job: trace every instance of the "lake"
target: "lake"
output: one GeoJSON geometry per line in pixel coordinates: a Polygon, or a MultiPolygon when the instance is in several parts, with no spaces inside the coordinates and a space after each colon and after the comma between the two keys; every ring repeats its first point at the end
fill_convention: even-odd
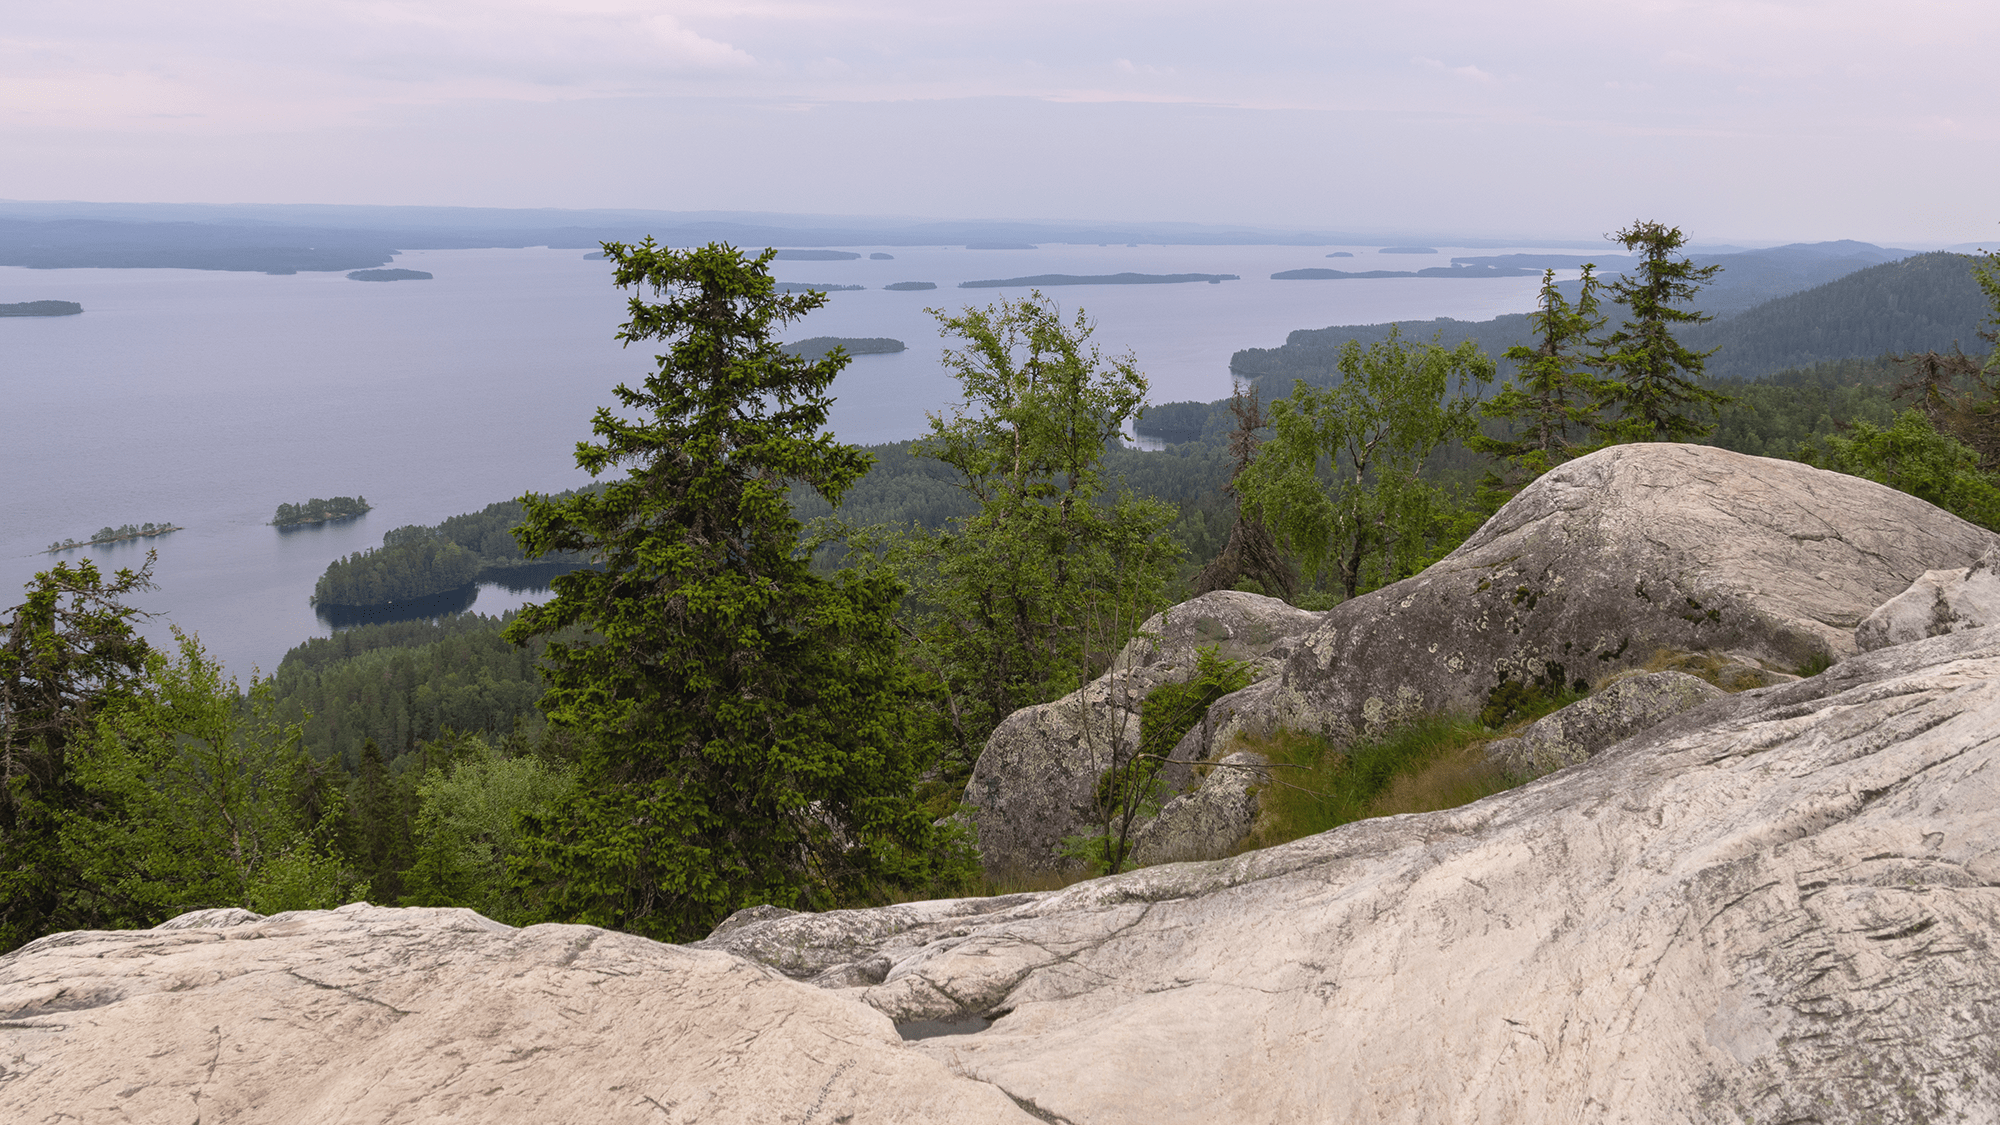
{"type": "MultiPolygon", "coordinates": [[[[235,676],[272,671],[288,648],[330,630],[307,600],[329,560],[374,546],[395,526],[429,523],[531,490],[556,491],[588,483],[572,456],[616,382],[640,382],[651,368],[651,350],[622,350],[613,336],[626,306],[603,260],[542,249],[407,252],[394,265],[434,273],[435,280],[361,284],[337,274],[268,275],[179,270],[0,270],[0,303],[46,299],[80,301],[81,317],[0,318],[0,607],[13,605],[33,573],[61,558],[90,558],[107,568],[135,564],[157,548],[156,589],[135,603],[154,614],[146,634],[164,643],[171,623],[196,633],[235,676]],[[277,504],[358,493],[376,507],[355,521],[283,531],[267,526],[277,504]],[[99,527],[169,521],[185,529],[157,538],[42,555],[52,541],[86,538],[99,527]]],[[[1065,308],[1093,315],[1104,352],[1134,351],[1158,402],[1227,397],[1229,356],[1241,347],[1278,345],[1292,329],[1449,316],[1473,320],[1532,309],[1539,278],[1269,281],[1269,273],[1303,267],[1412,269],[1445,264],[1452,253],[1495,254],[1528,247],[1389,256],[1355,246],[1353,259],[1326,260],[1333,248],[1145,246],[992,250],[850,247],[893,255],[893,261],[775,262],[780,280],[861,285],[790,328],[784,338],[890,336],[907,342],[908,352],[856,357],[835,385],[831,428],[849,442],[876,443],[913,437],[956,398],[956,385],[939,367],[936,322],[924,309],[990,303],[1023,291],[955,288],[959,281],[1053,273],[1236,273],[1244,279],[1214,284],[1060,287],[1046,291],[1065,308]],[[888,292],[879,287],[897,281],[935,281],[936,291],[888,292]]],[[[472,608],[492,614],[537,595],[482,585],[472,608]]]]}

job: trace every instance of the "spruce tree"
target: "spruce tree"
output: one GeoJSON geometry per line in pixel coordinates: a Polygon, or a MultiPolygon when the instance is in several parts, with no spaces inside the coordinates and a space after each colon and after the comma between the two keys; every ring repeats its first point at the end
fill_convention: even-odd
{"type": "Polygon", "coordinates": [[[1614,302],[1628,309],[1622,326],[1602,341],[1596,362],[1613,376],[1603,384],[1598,403],[1606,413],[1599,425],[1605,444],[1644,441],[1685,441],[1703,439],[1714,429],[1713,422],[1698,421],[1691,415],[1705,408],[1712,418],[1718,407],[1732,399],[1708,386],[1704,369],[1707,352],[1694,352],[1673,337],[1674,326],[1705,323],[1714,317],[1682,306],[1722,268],[1718,265],[1696,266],[1689,258],[1674,256],[1687,242],[1681,229],[1650,221],[1638,221],[1610,237],[1640,256],[1635,277],[1622,276],[1605,286],[1614,302]]]}
{"type": "Polygon", "coordinates": [[[536,917],[608,925],[674,941],[699,938],[731,911],[758,903],[817,909],[872,899],[937,872],[938,834],[911,796],[934,743],[916,729],[913,675],[898,653],[891,617],[904,590],[889,572],[821,578],[811,573],[787,493],[800,484],[836,505],[871,459],[825,432],[829,386],[848,358],[839,348],[817,360],[786,354],[773,332],[826,301],[824,293],[781,293],[767,271],[774,251],[751,259],[722,243],[679,252],[647,242],[604,245],[619,286],[635,290],[619,337],[628,344],[662,341],[656,369],[640,386],[614,389],[623,413],[600,408],[576,461],[594,476],[626,470],[601,490],[557,499],[528,494],[518,539],[531,558],[555,551],[587,551],[596,565],[555,578],[553,600],[525,610],[506,635],[517,643],[548,635],[543,712],[581,745],[575,790],[527,820],[516,882],[536,917]],[[581,641],[560,632],[574,625],[588,630],[581,641]]]}
{"type": "Polygon", "coordinates": [[[1546,271],[1537,310],[1529,321],[1541,338],[1539,346],[1515,345],[1503,354],[1516,365],[1516,376],[1480,407],[1482,416],[1508,423],[1513,436],[1503,439],[1480,434],[1466,438],[1467,447],[1510,463],[1506,475],[1493,474],[1482,484],[1495,495],[1509,495],[1555,466],[1595,448],[1588,440],[1598,424],[1597,401],[1607,390],[1593,374],[1584,349],[1602,323],[1593,264],[1583,266],[1580,293],[1574,305],[1560,292],[1551,269],[1546,271]]]}

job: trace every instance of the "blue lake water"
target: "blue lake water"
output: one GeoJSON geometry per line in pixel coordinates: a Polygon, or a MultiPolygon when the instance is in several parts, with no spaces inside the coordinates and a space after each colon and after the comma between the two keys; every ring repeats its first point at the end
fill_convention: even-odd
{"type": "MultiPolygon", "coordinates": [[[[610,267],[575,250],[412,251],[394,265],[433,272],[435,280],[360,284],[337,274],[268,275],[175,270],[0,270],[0,303],[45,299],[80,301],[81,317],[0,319],[0,607],[14,604],[33,573],[61,558],[92,558],[105,568],[135,564],[157,548],[156,590],[140,598],[150,636],[165,642],[170,622],[196,633],[237,677],[274,670],[287,648],[328,631],[307,600],[329,560],[379,544],[386,530],[431,522],[530,490],[554,491],[589,483],[572,456],[616,382],[640,382],[652,367],[650,351],[621,349],[613,337],[626,297],[609,285],[610,267]],[[278,503],[359,493],[376,507],[358,520],[282,532],[266,525],[278,503]],[[42,555],[47,544],[111,524],[174,522],[185,529],[157,538],[42,555]]],[[[1228,357],[1241,347],[1278,345],[1292,329],[1449,316],[1473,320],[1532,309],[1538,278],[1269,281],[1272,271],[1305,267],[1413,269],[1446,262],[1454,248],[1433,256],[1324,257],[1336,247],[1051,247],[1018,251],[852,247],[894,255],[892,261],[776,262],[780,280],[863,285],[791,327],[785,336],[893,336],[911,345],[905,353],[857,357],[836,384],[831,427],[846,440],[871,444],[915,436],[957,393],[937,362],[941,343],[928,308],[986,304],[1024,291],[954,288],[959,281],[1050,273],[1237,273],[1243,280],[1212,284],[1064,287],[1046,291],[1067,309],[1085,308],[1107,353],[1132,350],[1151,379],[1153,401],[1212,400],[1229,394],[1228,357]],[[879,287],[897,281],[935,281],[936,291],[888,292],[879,287]]],[[[495,613],[537,596],[483,585],[472,608],[495,613]]]]}

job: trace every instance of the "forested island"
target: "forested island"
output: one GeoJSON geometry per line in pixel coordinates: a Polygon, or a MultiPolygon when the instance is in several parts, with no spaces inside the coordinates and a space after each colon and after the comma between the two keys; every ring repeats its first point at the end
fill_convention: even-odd
{"type": "Polygon", "coordinates": [[[937,287],[936,283],[927,281],[908,281],[884,285],[884,289],[890,291],[922,291],[935,290],[937,287]]]}
{"type": "Polygon", "coordinates": [[[777,290],[784,293],[860,291],[866,287],[856,284],[785,282],[777,282],[776,286],[777,290]]]}
{"type": "Polygon", "coordinates": [[[116,542],[131,539],[152,537],[183,529],[177,525],[150,522],[136,525],[130,524],[113,527],[107,526],[100,529],[86,540],[65,539],[51,544],[44,553],[51,553],[86,546],[116,542]]]}
{"type": "Polygon", "coordinates": [[[813,337],[782,345],[781,350],[789,354],[815,359],[822,357],[836,347],[842,347],[849,355],[880,354],[891,354],[906,351],[906,345],[902,341],[889,338],[813,337]]]}
{"type": "Polygon", "coordinates": [[[975,280],[958,283],[960,289],[1015,287],[1046,287],[1088,285],[1124,285],[1173,284],[1238,280],[1240,275],[1191,273],[1157,275],[1126,272],[1112,275],[1081,275],[1049,274],[1003,279],[975,280]]]}
{"type": "Polygon", "coordinates": [[[890,254],[881,252],[875,252],[868,255],[869,260],[884,261],[894,260],[894,256],[890,254]]]}
{"type": "Polygon", "coordinates": [[[328,499],[314,498],[300,504],[280,503],[270,524],[282,527],[321,523],[333,520],[357,516],[372,510],[372,506],[361,496],[348,497],[342,496],[328,499]]]}
{"type": "Polygon", "coordinates": [[[84,311],[80,303],[57,300],[40,300],[25,302],[0,304],[0,317],[45,317],[79,315],[84,311]]]}
{"type": "Polygon", "coordinates": [[[431,272],[399,268],[391,269],[371,269],[354,271],[346,274],[347,279],[365,282],[387,282],[409,280],[431,280],[434,276],[431,272]]]}

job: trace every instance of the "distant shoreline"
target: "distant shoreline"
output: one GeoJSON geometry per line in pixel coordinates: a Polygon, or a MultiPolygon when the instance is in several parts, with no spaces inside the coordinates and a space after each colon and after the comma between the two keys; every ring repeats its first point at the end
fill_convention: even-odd
{"type": "Polygon", "coordinates": [[[17,303],[0,304],[0,317],[48,317],[80,315],[84,310],[80,303],[60,300],[40,300],[17,303]]]}

